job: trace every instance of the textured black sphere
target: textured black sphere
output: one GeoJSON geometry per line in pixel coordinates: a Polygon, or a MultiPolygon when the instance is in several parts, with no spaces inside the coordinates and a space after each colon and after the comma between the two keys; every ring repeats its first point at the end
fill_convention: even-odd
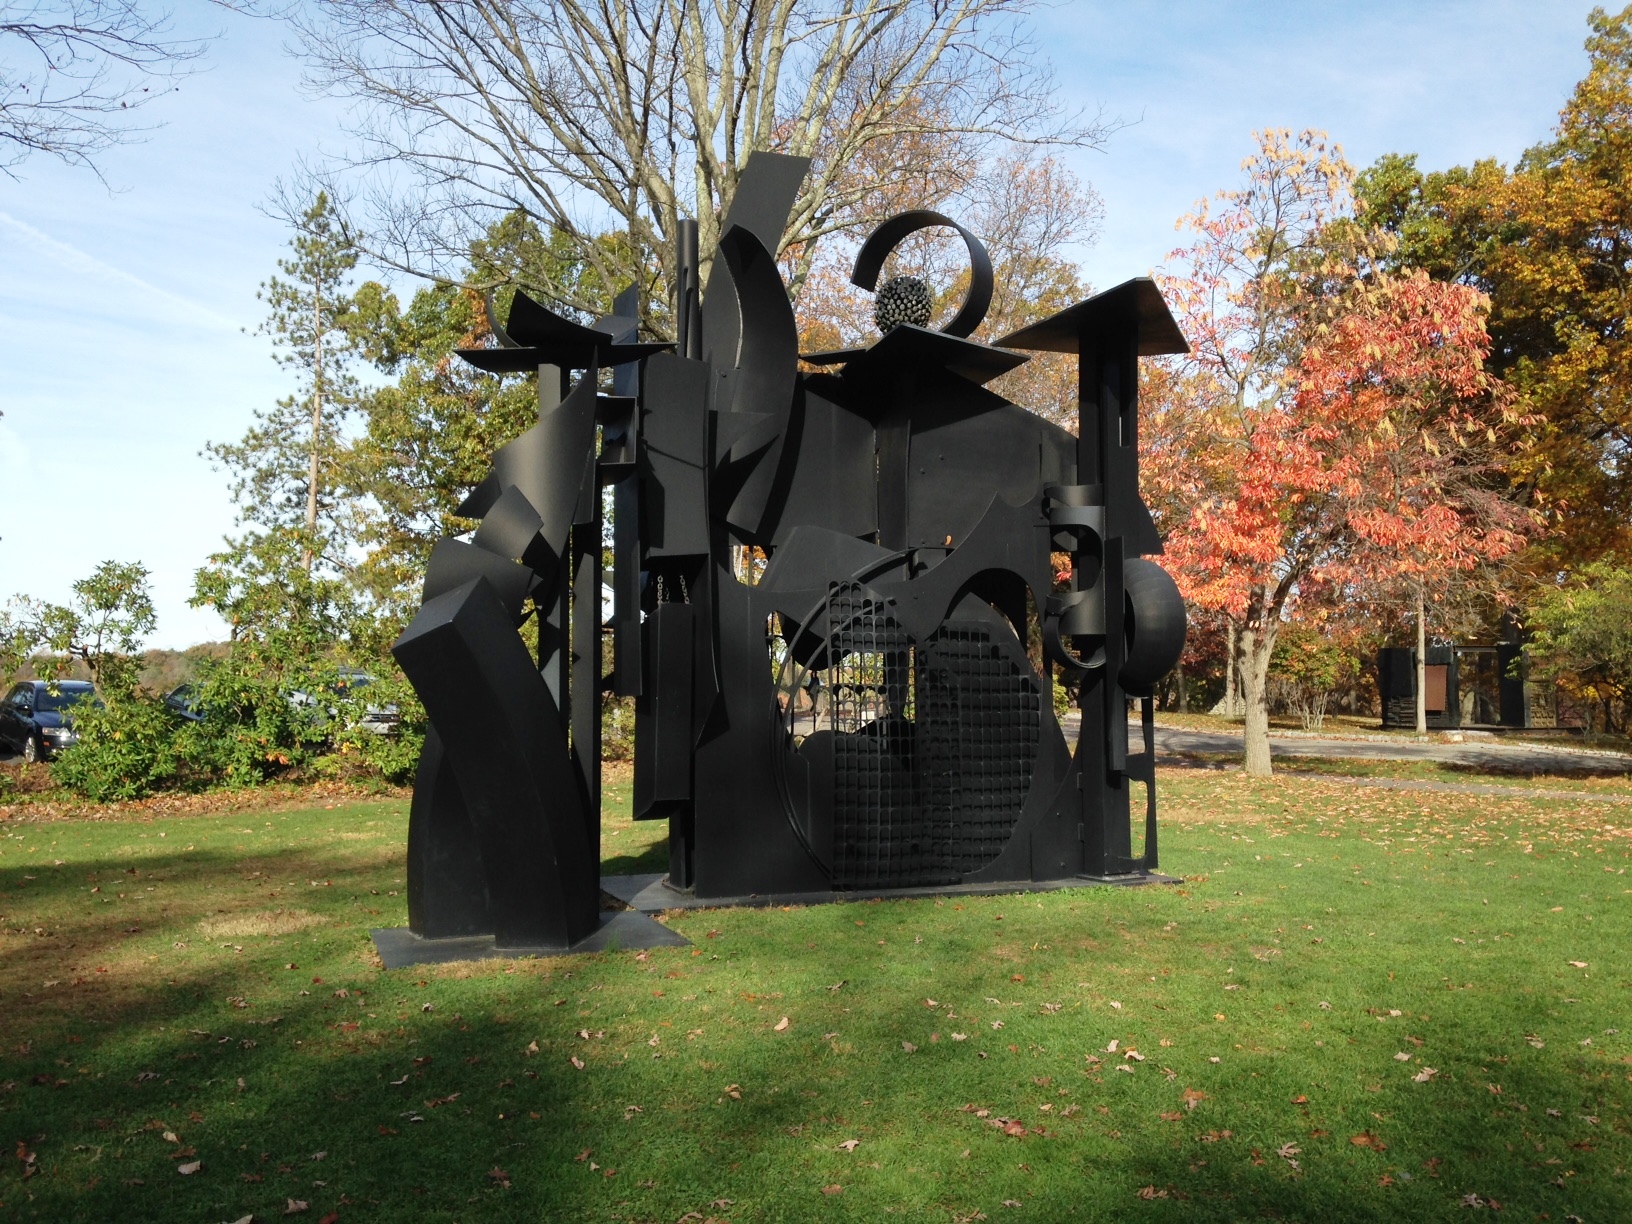
{"type": "Polygon", "coordinates": [[[897,325],[910,324],[922,327],[929,325],[932,313],[932,301],[929,289],[924,281],[916,277],[898,276],[887,281],[878,289],[875,299],[875,321],[881,334],[887,334],[897,325]]]}

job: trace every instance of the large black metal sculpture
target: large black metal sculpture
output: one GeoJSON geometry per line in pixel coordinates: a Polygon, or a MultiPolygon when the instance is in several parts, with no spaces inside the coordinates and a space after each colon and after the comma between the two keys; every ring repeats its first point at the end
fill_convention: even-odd
{"type": "Polygon", "coordinates": [[[799,357],[792,306],[772,256],[807,166],[801,159],[756,154],[746,169],[702,291],[694,224],[680,232],[676,346],[637,344],[632,290],[591,328],[562,319],[518,293],[497,347],[461,353],[485,371],[539,373],[540,423],[497,452],[490,475],[459,509],[481,523],[471,540],[444,539],[431,554],[422,609],[394,649],[433,723],[415,789],[409,840],[410,930],[427,941],[490,936],[498,949],[590,947],[604,921],[599,909],[599,716],[603,690],[636,697],[635,818],[668,820],[670,858],[664,896],[700,900],[1003,885],[1138,876],[1157,866],[1151,691],[1182,650],[1186,615],[1173,582],[1149,557],[1162,547],[1138,490],[1137,358],[1187,348],[1152,281],[1133,280],[989,345],[968,340],[990,303],[993,271],[979,240],[936,212],[912,212],[885,223],[860,250],[853,281],[870,290],[898,242],[928,225],[958,229],[972,268],[964,306],[942,331],[930,330],[923,288],[901,278],[878,289],[882,339],[867,348],[799,357]],[[1030,350],[1076,353],[1080,371],[1080,429],[1076,437],[985,388],[1030,350]],[[1026,648],[1035,639],[1078,687],[1081,718],[1074,752],[1054,715],[1050,669],[1037,671],[1026,648]],[[602,626],[602,490],[613,489],[613,617],[602,626]],[[1144,787],[1143,853],[1133,854],[1131,783],[1144,787]],[[1072,555],[1070,590],[1055,592],[1051,552],[1072,555]],[[1142,699],[1141,743],[1129,749],[1128,699],[1142,699]],[[516,629],[531,615],[537,621],[537,664],[516,629]],[[602,628],[611,630],[614,669],[603,677],[602,628]]]}

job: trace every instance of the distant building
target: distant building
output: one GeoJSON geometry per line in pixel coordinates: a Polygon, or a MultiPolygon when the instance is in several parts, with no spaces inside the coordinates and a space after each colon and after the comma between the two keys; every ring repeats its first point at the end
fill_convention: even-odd
{"type": "MultiPolygon", "coordinates": [[[[1557,725],[1557,717],[1535,717],[1525,674],[1522,645],[1514,642],[1491,645],[1429,645],[1424,666],[1426,725],[1432,729],[1495,727],[1523,728],[1538,725],[1557,725]]],[[[1416,651],[1410,648],[1384,648],[1378,652],[1377,681],[1384,728],[1416,727],[1416,651]]]]}

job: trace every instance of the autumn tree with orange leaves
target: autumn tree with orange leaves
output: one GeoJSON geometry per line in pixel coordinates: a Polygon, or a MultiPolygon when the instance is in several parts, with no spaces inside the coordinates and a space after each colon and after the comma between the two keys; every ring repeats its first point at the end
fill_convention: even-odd
{"type": "Polygon", "coordinates": [[[1511,397],[1484,370],[1486,301],[1472,288],[1379,271],[1374,237],[1354,222],[1349,192],[1353,170],[1321,133],[1261,132],[1239,189],[1224,192],[1183,221],[1197,241],[1172,255],[1174,270],[1163,283],[1194,349],[1189,360],[1148,383],[1145,474],[1166,540],[1165,563],[1192,604],[1228,618],[1246,706],[1246,771],[1268,776],[1268,674],[1279,628],[1293,618],[1317,621],[1339,607],[1422,605],[1450,583],[1477,575],[1522,545],[1532,524],[1507,490],[1496,464],[1521,416],[1511,397]]]}

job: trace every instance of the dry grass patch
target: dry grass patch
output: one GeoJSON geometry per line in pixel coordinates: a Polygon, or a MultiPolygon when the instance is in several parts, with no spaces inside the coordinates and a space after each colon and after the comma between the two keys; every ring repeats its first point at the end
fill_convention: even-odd
{"type": "Polygon", "coordinates": [[[225,939],[255,936],[273,936],[290,934],[325,924],[328,920],[319,915],[297,908],[281,909],[229,915],[201,920],[199,926],[204,935],[211,939],[225,939]]]}

